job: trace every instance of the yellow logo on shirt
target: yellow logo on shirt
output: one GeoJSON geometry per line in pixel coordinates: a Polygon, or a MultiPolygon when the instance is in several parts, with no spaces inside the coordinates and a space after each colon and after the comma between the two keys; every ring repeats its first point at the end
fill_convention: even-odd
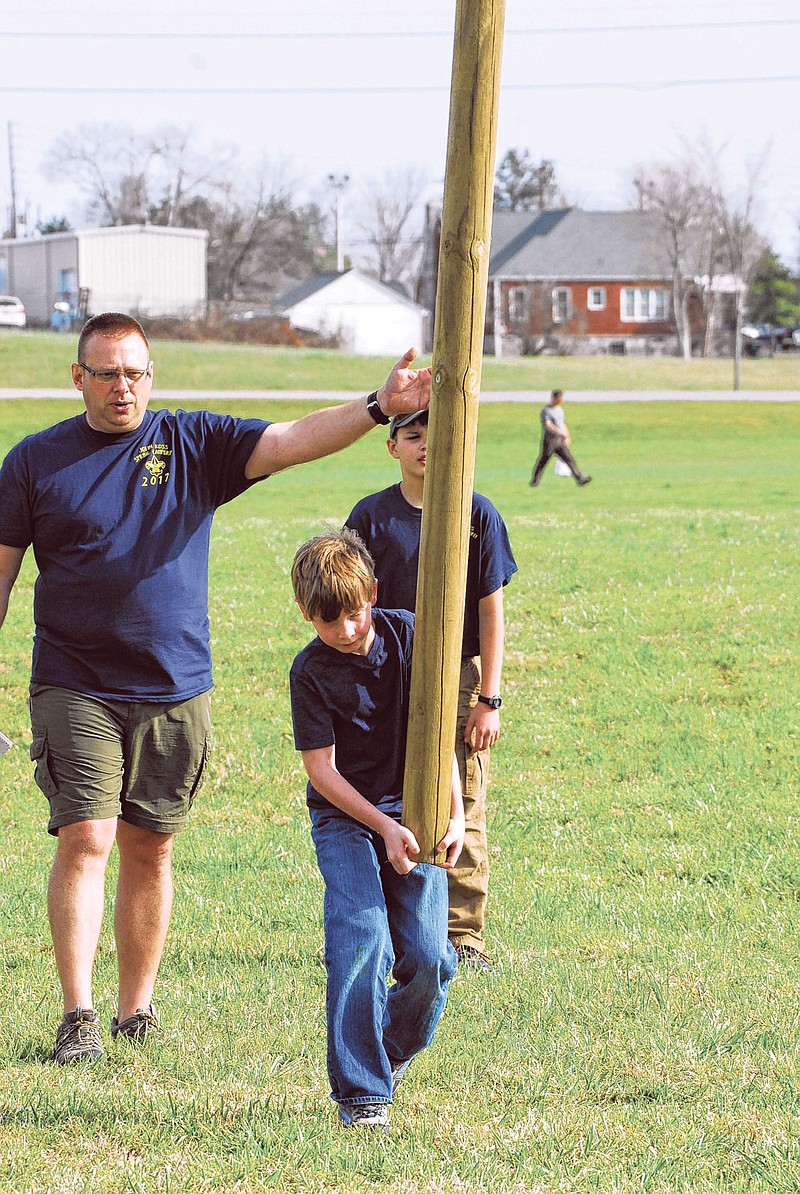
{"type": "Polygon", "coordinates": [[[134,459],[136,463],[143,463],[146,471],[141,480],[142,487],[160,486],[168,481],[170,474],[165,457],[172,456],[172,451],[168,445],[159,443],[141,446],[134,459]]]}

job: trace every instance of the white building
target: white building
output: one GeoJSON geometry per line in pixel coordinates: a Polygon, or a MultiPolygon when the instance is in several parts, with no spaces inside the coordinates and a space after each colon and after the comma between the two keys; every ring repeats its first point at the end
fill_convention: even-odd
{"type": "Polygon", "coordinates": [[[204,315],[207,295],[206,257],[208,233],[204,230],[179,229],[149,225],[127,225],[48,234],[33,238],[0,240],[0,291],[18,296],[25,305],[29,323],[49,325],[55,302],[67,302],[72,310],[88,316],[105,311],[120,311],[139,317],[204,315]]]}
{"type": "Polygon", "coordinates": [[[342,350],[353,354],[399,356],[410,346],[422,347],[427,310],[395,289],[371,278],[355,269],[342,272],[332,271],[320,274],[295,288],[279,300],[280,313],[298,330],[312,330],[322,335],[336,338],[342,350]]]}

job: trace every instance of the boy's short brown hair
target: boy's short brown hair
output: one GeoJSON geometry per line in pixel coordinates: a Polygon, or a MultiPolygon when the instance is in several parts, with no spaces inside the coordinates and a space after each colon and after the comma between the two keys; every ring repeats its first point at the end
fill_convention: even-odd
{"type": "Polygon", "coordinates": [[[375,578],[373,558],[358,535],[347,527],[338,532],[331,532],[314,537],[299,548],[293,562],[291,575],[295,598],[308,617],[326,622],[333,622],[343,613],[349,614],[361,609],[372,602],[375,578]]]}

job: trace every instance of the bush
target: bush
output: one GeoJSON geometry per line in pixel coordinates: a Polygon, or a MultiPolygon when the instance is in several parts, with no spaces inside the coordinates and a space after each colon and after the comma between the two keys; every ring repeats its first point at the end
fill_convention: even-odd
{"type": "Polygon", "coordinates": [[[156,340],[197,341],[255,344],[300,348],[311,347],[336,347],[330,339],[308,331],[298,332],[285,318],[264,316],[249,318],[235,318],[229,315],[212,314],[203,319],[155,318],[146,320],[146,329],[149,337],[156,340]]]}

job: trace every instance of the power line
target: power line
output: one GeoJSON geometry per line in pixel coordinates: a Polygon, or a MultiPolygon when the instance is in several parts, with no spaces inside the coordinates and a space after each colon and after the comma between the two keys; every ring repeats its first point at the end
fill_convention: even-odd
{"type": "MultiPolygon", "coordinates": [[[[423,85],[293,86],[260,87],[256,86],[175,86],[153,87],[138,86],[24,85],[0,85],[0,94],[73,95],[229,95],[233,96],[354,95],[412,95],[441,94],[449,91],[449,83],[423,85]]],[[[639,90],[665,90],[685,87],[791,83],[800,82],[800,75],[769,75],[765,76],[737,76],[676,79],[613,80],[506,83],[502,85],[503,92],[550,91],[639,90]]]]}
{"type": "MultiPolygon", "coordinates": [[[[71,30],[57,31],[34,29],[0,31],[0,37],[45,40],[81,39],[86,40],[213,40],[217,41],[286,40],[357,40],[396,37],[411,39],[452,38],[452,30],[388,30],[276,31],[272,30],[243,32],[135,31],[71,30]]],[[[748,29],[793,26],[800,25],[800,18],[770,18],[754,20],[722,20],[718,21],[639,23],[506,29],[505,36],[565,35],[640,32],[693,31],[703,29],[748,29]]]]}

